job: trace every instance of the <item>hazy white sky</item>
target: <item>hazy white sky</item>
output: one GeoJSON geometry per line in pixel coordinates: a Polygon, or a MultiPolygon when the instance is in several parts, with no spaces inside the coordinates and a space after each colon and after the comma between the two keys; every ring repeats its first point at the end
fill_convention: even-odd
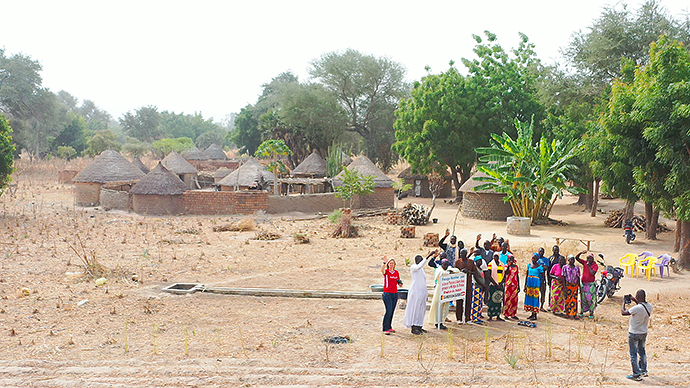
{"type": "MultiPolygon", "coordinates": [[[[18,1],[4,0],[1,5],[0,44],[11,55],[20,51],[43,64],[43,85],[55,92],[65,90],[81,100],[90,99],[117,118],[125,112],[151,104],[163,110],[188,113],[199,112],[218,121],[226,115],[256,101],[262,85],[283,71],[291,70],[305,80],[310,62],[327,52],[352,48],[365,53],[388,57],[406,66],[409,81],[421,79],[428,64],[434,73],[445,70],[450,60],[473,57],[473,34],[482,35],[484,29],[496,33],[505,50],[516,46],[519,32],[525,33],[536,46],[537,55],[547,64],[557,60],[573,31],[585,30],[601,12],[603,6],[614,2],[589,0],[569,1],[514,0],[480,1],[323,1],[150,1],[144,0],[90,1],[18,1]]],[[[687,0],[666,0],[661,3],[672,13],[679,14],[689,9],[687,0]]],[[[629,0],[630,7],[635,10],[642,1],[629,0]]]]}

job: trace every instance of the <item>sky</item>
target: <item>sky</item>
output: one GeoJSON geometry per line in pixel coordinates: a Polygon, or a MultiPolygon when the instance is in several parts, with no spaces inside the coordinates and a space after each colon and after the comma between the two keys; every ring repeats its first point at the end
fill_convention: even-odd
{"type": "MultiPolygon", "coordinates": [[[[388,57],[406,67],[408,81],[418,80],[426,74],[426,65],[435,73],[447,70],[449,61],[474,58],[472,34],[482,35],[485,30],[495,33],[505,50],[518,46],[518,32],[525,33],[536,46],[536,54],[546,64],[563,61],[559,51],[568,44],[573,32],[585,31],[607,6],[621,5],[616,2],[590,0],[568,1],[491,0],[481,1],[380,1],[374,0],[322,1],[205,1],[150,0],[88,1],[16,1],[4,0],[1,6],[0,44],[9,56],[20,52],[42,63],[43,86],[55,92],[65,90],[80,100],[90,99],[117,119],[127,112],[149,105],[177,113],[200,113],[217,121],[257,100],[261,86],[282,72],[290,70],[302,80],[309,80],[309,63],[326,53],[351,48],[366,54],[388,57]]],[[[675,15],[687,12],[690,7],[686,0],[662,0],[662,5],[675,15]]],[[[629,0],[628,7],[636,10],[643,1],[629,0]]]]}

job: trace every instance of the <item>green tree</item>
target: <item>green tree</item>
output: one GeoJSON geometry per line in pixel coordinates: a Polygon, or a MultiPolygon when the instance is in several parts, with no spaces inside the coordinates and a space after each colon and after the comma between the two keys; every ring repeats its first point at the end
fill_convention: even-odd
{"type": "Polygon", "coordinates": [[[492,147],[478,148],[477,152],[482,155],[479,160],[484,163],[478,167],[479,171],[484,172],[488,177],[474,179],[487,182],[476,187],[475,190],[491,189],[497,192],[506,194],[506,200],[510,202],[515,216],[528,217],[535,221],[548,219],[555,200],[562,197],[564,190],[576,194],[580,189],[566,185],[576,168],[570,162],[580,144],[579,142],[563,142],[556,140],[549,141],[543,135],[535,146],[533,124],[520,123],[516,120],[517,135],[514,140],[508,134],[492,135],[492,147]]]}
{"type": "Polygon", "coordinates": [[[200,150],[204,150],[210,146],[210,145],[215,144],[222,147],[224,143],[224,136],[218,132],[204,132],[196,138],[196,145],[200,150]]]}
{"type": "Polygon", "coordinates": [[[235,120],[235,126],[232,132],[228,133],[229,140],[240,148],[240,151],[252,155],[261,143],[261,133],[258,124],[258,118],[254,115],[255,107],[252,105],[248,105],[241,109],[235,120]]]}
{"type": "Polygon", "coordinates": [[[346,201],[348,201],[349,207],[352,208],[353,200],[355,195],[363,195],[373,193],[375,185],[373,176],[369,175],[366,176],[354,170],[350,170],[345,167],[342,173],[342,184],[334,188],[336,197],[341,198],[346,201]]]}
{"type": "Polygon", "coordinates": [[[121,149],[121,144],[117,142],[115,134],[110,130],[102,130],[95,133],[87,142],[87,147],[83,153],[86,156],[93,156],[100,155],[104,150],[112,149],[119,152],[121,149]]]}
{"type": "Polygon", "coordinates": [[[644,137],[656,147],[656,158],[668,168],[664,186],[674,200],[675,212],[680,230],[680,264],[686,268],[690,268],[690,130],[690,57],[690,53],[683,44],[666,36],[662,36],[659,40],[651,45],[648,64],[636,72],[637,97],[635,103],[635,112],[645,119],[644,137]]]}
{"type": "Polygon", "coordinates": [[[14,169],[13,166],[13,157],[15,150],[15,148],[12,142],[12,129],[9,124],[4,115],[0,114],[0,194],[1,196],[11,179],[11,175],[14,169]]]}
{"type": "Polygon", "coordinates": [[[457,194],[463,182],[467,180],[476,161],[475,147],[488,145],[489,130],[486,126],[486,119],[477,113],[487,104],[484,96],[477,89],[472,79],[464,77],[451,64],[450,69],[438,75],[426,75],[421,81],[414,84],[410,98],[402,100],[396,113],[398,118],[395,124],[397,142],[393,145],[393,149],[406,160],[414,171],[423,174],[431,173],[435,169],[441,172],[450,168],[457,194]]]}
{"type": "Polygon", "coordinates": [[[274,174],[274,195],[278,195],[278,173],[279,171],[287,172],[287,168],[279,158],[281,156],[288,156],[292,154],[292,152],[288,146],[281,140],[266,140],[260,144],[255,153],[255,157],[272,160],[267,169],[272,170],[274,174]]]}
{"type": "Polygon", "coordinates": [[[183,137],[177,138],[166,138],[154,141],[151,145],[151,148],[154,153],[154,156],[158,158],[162,158],[174,151],[179,154],[191,149],[194,147],[194,143],[191,138],[183,137]]]}
{"type": "Polygon", "coordinates": [[[4,48],[0,48],[0,112],[4,113],[18,119],[25,119],[28,115],[29,101],[41,86],[42,80],[40,73],[42,67],[38,61],[32,59],[28,56],[21,54],[16,54],[10,57],[6,55],[4,48]]]}
{"type": "Polygon", "coordinates": [[[142,142],[135,138],[127,137],[123,146],[122,147],[122,151],[127,154],[133,157],[141,157],[147,154],[150,150],[150,146],[148,143],[142,142]]]}
{"type": "Polygon", "coordinates": [[[125,113],[122,118],[119,119],[120,124],[128,135],[141,141],[150,142],[159,138],[162,132],[160,127],[161,119],[161,115],[155,106],[140,107],[134,114],[129,112],[125,113]]]}
{"type": "Polygon", "coordinates": [[[80,106],[76,110],[77,113],[84,117],[87,129],[91,131],[105,130],[109,128],[112,117],[109,113],[98,108],[92,100],[84,100],[80,106]]]}
{"type": "Polygon", "coordinates": [[[86,122],[82,116],[72,112],[68,112],[64,123],[61,130],[56,137],[53,143],[55,147],[72,147],[77,153],[81,153],[86,147],[85,130],[86,132],[86,122]]]}
{"type": "Polygon", "coordinates": [[[393,124],[395,120],[394,112],[400,99],[408,96],[409,87],[404,81],[405,71],[404,67],[388,58],[362,54],[355,50],[349,49],[343,52],[330,52],[311,62],[310,75],[321,82],[326,88],[336,95],[338,100],[347,113],[347,130],[359,134],[364,140],[364,145],[367,156],[384,170],[388,171],[397,158],[391,151],[391,146],[395,140],[393,124]]]}

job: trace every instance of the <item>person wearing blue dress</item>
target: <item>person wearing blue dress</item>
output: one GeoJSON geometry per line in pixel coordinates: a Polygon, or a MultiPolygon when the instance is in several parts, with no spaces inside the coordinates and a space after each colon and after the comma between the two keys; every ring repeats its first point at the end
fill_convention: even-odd
{"type": "Polygon", "coordinates": [[[531,312],[531,316],[527,319],[536,321],[540,306],[540,292],[541,278],[544,272],[544,267],[538,263],[538,255],[534,254],[532,257],[532,263],[528,265],[524,292],[525,292],[524,308],[526,312],[531,312]]]}

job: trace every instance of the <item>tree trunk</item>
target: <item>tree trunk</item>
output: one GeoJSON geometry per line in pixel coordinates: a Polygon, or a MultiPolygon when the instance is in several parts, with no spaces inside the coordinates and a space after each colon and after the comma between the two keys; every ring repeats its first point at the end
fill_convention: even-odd
{"type": "Polygon", "coordinates": [[[599,197],[600,179],[596,178],[594,181],[594,187],[593,202],[591,210],[591,217],[596,217],[596,215],[598,204],[599,197]]]}
{"type": "Polygon", "coordinates": [[[634,201],[626,200],[626,205],[624,209],[624,221],[627,220],[631,219],[634,215],[634,207],[636,202],[634,201]]]}
{"type": "Polygon", "coordinates": [[[451,170],[452,171],[453,171],[452,177],[456,192],[456,197],[460,197],[461,195],[460,188],[461,184],[458,178],[458,173],[461,173],[460,169],[458,169],[454,166],[449,166],[451,170]]]}
{"type": "Polygon", "coordinates": [[[647,231],[647,239],[652,240],[657,240],[657,236],[659,219],[659,210],[655,209],[652,213],[651,221],[649,223],[647,231]]]}
{"type": "Polygon", "coordinates": [[[651,225],[654,211],[653,204],[650,202],[645,202],[645,238],[650,240],[655,238],[650,237],[652,236],[651,225]]]}
{"type": "Polygon", "coordinates": [[[690,221],[685,221],[685,219],[682,223],[681,239],[680,243],[679,264],[682,268],[690,269],[690,221]]]}
{"type": "Polygon", "coordinates": [[[433,211],[435,207],[436,195],[432,193],[432,203],[431,207],[426,216],[425,224],[428,224],[431,217],[433,211]]]}
{"type": "Polygon", "coordinates": [[[676,222],[676,226],[675,237],[673,252],[679,252],[680,248],[680,243],[682,232],[682,222],[679,218],[676,222]]]}
{"type": "Polygon", "coordinates": [[[589,183],[588,181],[587,187],[588,191],[585,198],[585,211],[591,211],[593,204],[594,200],[593,199],[594,185],[594,181],[590,181],[589,183]]]}

